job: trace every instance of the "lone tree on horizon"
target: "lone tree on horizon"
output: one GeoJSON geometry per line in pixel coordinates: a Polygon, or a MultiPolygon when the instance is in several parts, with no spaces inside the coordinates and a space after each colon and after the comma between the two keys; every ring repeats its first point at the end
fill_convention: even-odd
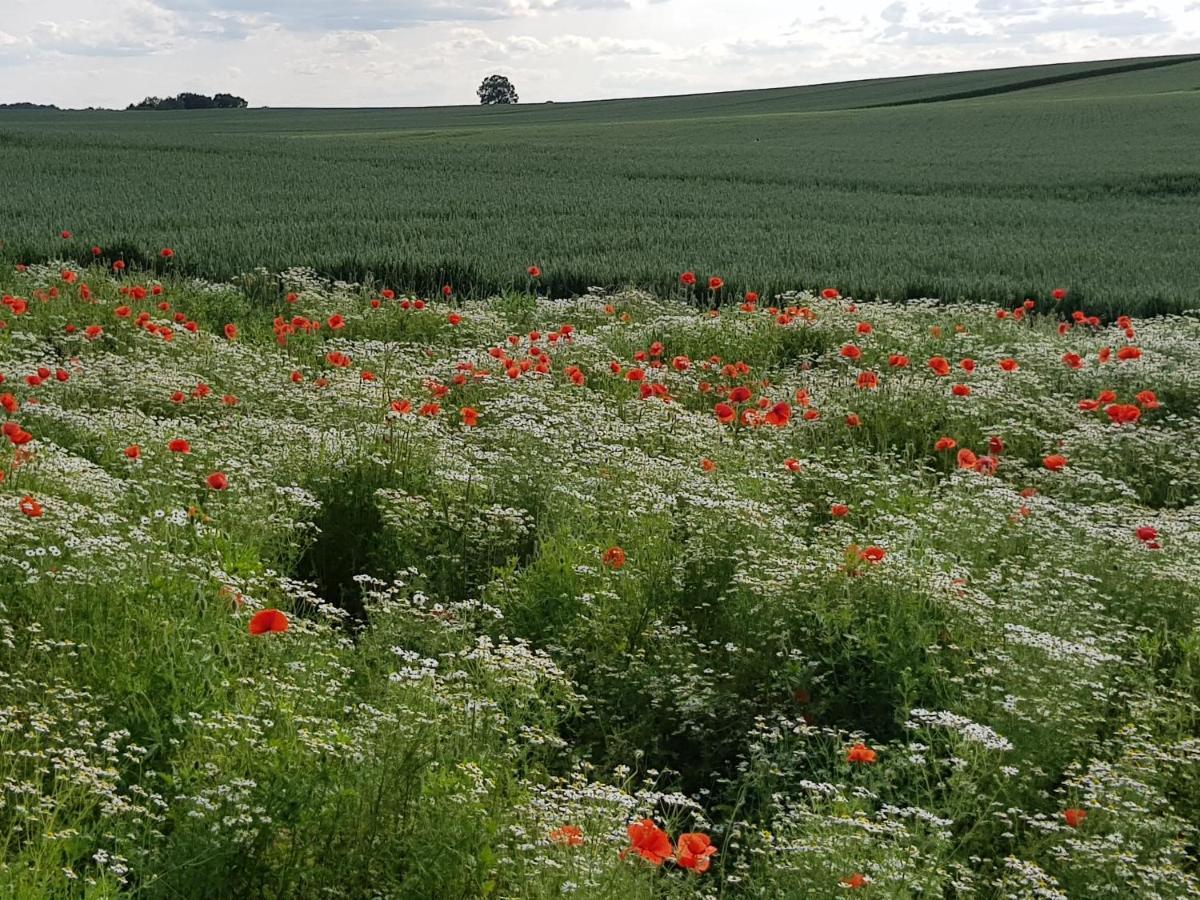
{"type": "Polygon", "coordinates": [[[494,74],[484,79],[477,91],[481,104],[487,105],[502,104],[515,104],[519,101],[515,87],[505,76],[494,74]]]}

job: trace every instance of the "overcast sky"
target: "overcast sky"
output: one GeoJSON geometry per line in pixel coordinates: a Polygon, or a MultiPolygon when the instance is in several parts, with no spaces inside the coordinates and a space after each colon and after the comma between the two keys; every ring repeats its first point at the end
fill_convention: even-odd
{"type": "Polygon", "coordinates": [[[787,0],[273,0],[0,0],[0,102],[26,100],[69,106],[123,106],[148,94],[229,91],[246,97],[252,105],[381,106],[471,103],[481,78],[496,71],[514,80],[523,101],[590,99],[802,84],[901,74],[1200,51],[1200,0],[927,0],[794,2],[787,0]]]}

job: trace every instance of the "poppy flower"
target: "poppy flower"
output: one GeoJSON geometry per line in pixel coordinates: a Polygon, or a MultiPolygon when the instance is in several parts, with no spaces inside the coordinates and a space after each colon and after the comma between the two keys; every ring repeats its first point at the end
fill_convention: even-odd
{"type": "Polygon", "coordinates": [[[236,325],[232,323],[225,324],[223,329],[225,337],[230,341],[236,340],[238,333],[238,329],[236,325]]]}
{"type": "Polygon", "coordinates": [[[944,452],[953,449],[957,446],[957,442],[952,437],[941,437],[935,442],[934,449],[938,452],[944,452]]]}
{"type": "Polygon", "coordinates": [[[702,470],[706,472],[713,472],[717,467],[716,463],[712,460],[708,458],[702,458],[700,465],[702,470]]]}
{"type": "Polygon", "coordinates": [[[744,296],[744,299],[747,304],[752,305],[757,304],[759,297],[758,293],[753,291],[747,291],[744,296]]]}
{"type": "Polygon", "coordinates": [[[1136,538],[1145,543],[1155,542],[1159,534],[1155,528],[1148,526],[1140,526],[1135,531],[1136,538]]]}
{"type": "Polygon", "coordinates": [[[977,365],[973,359],[965,358],[960,361],[959,365],[961,369],[969,374],[975,372],[977,365]]]}
{"type": "Polygon", "coordinates": [[[1056,288],[1051,291],[1051,295],[1054,300],[1063,300],[1066,296],[1068,292],[1064,289],[1060,288],[1056,288]]]}
{"type": "Polygon", "coordinates": [[[860,873],[856,872],[849,876],[842,878],[839,882],[844,886],[851,889],[860,889],[869,883],[867,878],[860,873]]]}
{"type": "Polygon", "coordinates": [[[684,271],[679,277],[679,281],[681,285],[689,287],[694,286],[697,280],[695,274],[690,271],[684,271]]]}
{"type": "Polygon", "coordinates": [[[476,427],[478,422],[478,413],[476,409],[472,407],[463,407],[460,411],[463,425],[471,428],[476,427]]]}
{"type": "Polygon", "coordinates": [[[784,462],[785,468],[792,472],[797,472],[801,471],[802,467],[801,463],[796,458],[787,458],[784,462]]]}
{"type": "Polygon", "coordinates": [[[1148,390],[1144,390],[1135,395],[1135,399],[1144,409],[1149,410],[1159,409],[1160,404],[1154,391],[1148,390]]]}
{"type": "Polygon", "coordinates": [[[882,562],[886,555],[886,551],[877,546],[869,546],[859,553],[860,559],[875,564],[882,562]]]}
{"type": "Polygon", "coordinates": [[[826,288],[821,291],[821,297],[830,300],[835,299],[839,297],[839,290],[832,288],[826,288]]]}
{"type": "Polygon", "coordinates": [[[1072,828],[1078,828],[1084,821],[1088,815],[1086,810],[1079,808],[1069,808],[1063,811],[1063,817],[1067,825],[1072,828]]]}
{"type": "Polygon", "coordinates": [[[228,480],[226,475],[221,472],[215,472],[206,477],[206,483],[210,489],[217,491],[225,491],[228,487],[228,480]]]}
{"type": "Polygon", "coordinates": [[[787,402],[780,402],[773,405],[766,415],[765,420],[769,425],[780,427],[787,425],[792,414],[792,408],[787,402]]]}
{"type": "Polygon", "coordinates": [[[970,396],[971,392],[971,389],[968,385],[959,383],[954,385],[952,388],[952,393],[954,396],[963,397],[970,396]]]}
{"type": "Polygon", "coordinates": [[[126,447],[123,451],[124,457],[135,460],[140,458],[141,451],[139,445],[133,444],[126,447]]]}
{"type": "Polygon", "coordinates": [[[269,608],[257,612],[251,619],[248,626],[250,635],[258,635],[275,632],[286,632],[289,627],[289,620],[285,613],[277,609],[269,608]]]}
{"type": "Polygon", "coordinates": [[[1009,358],[1005,358],[1000,361],[999,365],[1002,370],[1006,372],[1011,372],[1016,371],[1019,367],[1019,365],[1015,359],[1009,358]]]}
{"type": "Polygon", "coordinates": [[[711,276],[708,280],[708,289],[711,291],[717,291],[723,288],[725,283],[721,277],[717,276],[711,276]]]}
{"type": "Polygon", "coordinates": [[[126,264],[123,260],[119,259],[112,262],[112,268],[118,272],[122,271],[126,268],[126,264]]]}
{"type": "Polygon", "coordinates": [[[602,563],[607,567],[614,570],[619,570],[625,565],[626,559],[625,551],[620,546],[613,546],[606,550],[602,556],[602,563]]]}
{"type": "Polygon", "coordinates": [[[721,425],[733,425],[733,420],[737,418],[737,414],[728,403],[718,403],[713,408],[713,413],[716,417],[716,421],[719,421],[721,425]]]}
{"type": "Polygon", "coordinates": [[[859,390],[872,390],[877,389],[879,384],[878,377],[875,373],[868,371],[864,371],[859,374],[856,383],[859,390]]]}
{"type": "Polygon", "coordinates": [[[959,468],[966,469],[973,469],[976,465],[978,458],[976,454],[971,449],[963,448],[958,451],[957,458],[957,464],[959,468]]]}
{"type": "Polygon", "coordinates": [[[1005,451],[1005,445],[1003,439],[997,436],[991,436],[988,440],[989,453],[993,456],[999,456],[1005,451]]]}
{"type": "Polygon", "coordinates": [[[566,846],[582,846],[584,843],[584,835],[582,830],[579,826],[571,825],[565,825],[550,832],[549,836],[552,842],[566,846]]]}
{"type": "Polygon", "coordinates": [[[72,233],[68,230],[62,230],[60,233],[60,237],[65,240],[72,238],[72,233]]]}
{"type": "Polygon", "coordinates": [[[938,376],[948,376],[951,370],[950,362],[941,356],[934,356],[929,360],[928,364],[931,370],[938,376]]]}
{"type": "Polygon", "coordinates": [[[184,439],[173,439],[168,444],[169,451],[177,453],[190,453],[190,443],[184,439]]]}
{"type": "Polygon", "coordinates": [[[84,335],[89,340],[95,340],[103,335],[103,329],[101,326],[93,324],[88,326],[84,329],[84,335]]]}
{"type": "Polygon", "coordinates": [[[1142,354],[1140,348],[1133,346],[1126,346],[1121,348],[1117,352],[1117,358],[1121,361],[1135,360],[1140,358],[1142,354]]]}
{"type": "Polygon", "coordinates": [[[339,330],[345,327],[345,318],[340,314],[334,314],[327,319],[327,324],[330,329],[335,330],[339,330]]]}
{"type": "Polygon", "coordinates": [[[673,358],[671,362],[673,368],[677,371],[682,373],[688,371],[691,365],[691,361],[687,356],[679,355],[673,358]]]}
{"type": "Polygon", "coordinates": [[[1084,365],[1082,357],[1078,354],[1073,352],[1068,352],[1062,356],[1062,361],[1067,367],[1078,370],[1083,368],[1084,365]]]}
{"type": "Polygon", "coordinates": [[[858,742],[851,747],[847,753],[846,758],[847,762],[855,764],[875,764],[877,757],[877,753],[862,742],[858,742]]]}
{"type": "Polygon", "coordinates": [[[542,273],[540,268],[536,265],[532,265],[527,268],[527,273],[530,277],[535,279],[540,278],[542,273]]]}
{"type": "Polygon", "coordinates": [[[908,367],[910,361],[908,357],[902,354],[893,354],[889,356],[889,366],[896,368],[908,367]]]}
{"type": "Polygon", "coordinates": [[[847,359],[856,360],[860,358],[862,352],[860,348],[853,344],[846,344],[839,351],[840,356],[847,359]]]}
{"type": "Polygon", "coordinates": [[[679,838],[676,845],[675,856],[676,863],[680,868],[692,870],[698,873],[703,873],[708,870],[711,864],[711,857],[717,853],[717,849],[711,842],[709,836],[703,833],[683,833],[679,838]]]}
{"type": "Polygon", "coordinates": [[[41,517],[43,514],[43,507],[31,495],[25,495],[19,503],[19,508],[22,513],[28,517],[33,518],[41,517]]]}
{"type": "Polygon", "coordinates": [[[748,401],[751,397],[751,391],[744,386],[739,386],[730,391],[729,400],[733,403],[739,404],[748,401]]]}
{"type": "Polygon", "coordinates": [[[849,515],[851,509],[846,504],[834,503],[830,509],[830,515],[836,518],[843,518],[849,515]]]}
{"type": "MultiPolygon", "coordinates": [[[[862,423],[860,417],[855,413],[851,413],[846,416],[844,421],[846,426],[852,428],[860,427],[862,423]]],[[[815,409],[808,412],[816,413],[815,409]]],[[[807,412],[805,417],[805,418],[809,418],[807,412]]],[[[812,418],[816,418],[815,414],[812,418]]]]}
{"type": "Polygon", "coordinates": [[[658,867],[672,856],[672,846],[669,836],[650,819],[646,818],[638,822],[632,823],[626,828],[630,841],[630,850],[658,867]]]}
{"type": "Polygon", "coordinates": [[[164,259],[171,259],[175,254],[172,248],[166,247],[168,248],[163,248],[160,252],[160,257],[164,259]]]}
{"type": "Polygon", "coordinates": [[[462,316],[456,313],[450,313],[447,317],[448,323],[452,326],[458,326],[462,320],[462,316]]]}
{"type": "Polygon", "coordinates": [[[1056,472],[1062,471],[1067,465],[1068,461],[1066,457],[1060,454],[1050,454],[1043,458],[1043,464],[1046,469],[1056,472]]]}

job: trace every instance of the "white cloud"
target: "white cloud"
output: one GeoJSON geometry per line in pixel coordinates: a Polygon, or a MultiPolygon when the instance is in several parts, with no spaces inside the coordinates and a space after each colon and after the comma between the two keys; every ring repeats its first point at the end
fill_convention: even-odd
{"type": "Polygon", "coordinates": [[[1194,0],[846,0],[799,6],[770,0],[106,0],[25,0],[5,13],[0,34],[1,99],[122,106],[149,93],[229,90],[266,105],[398,105],[472,103],[479,79],[495,70],[512,77],[525,102],[739,89],[1008,65],[1184,52],[1200,47],[1200,5],[1194,0]]]}

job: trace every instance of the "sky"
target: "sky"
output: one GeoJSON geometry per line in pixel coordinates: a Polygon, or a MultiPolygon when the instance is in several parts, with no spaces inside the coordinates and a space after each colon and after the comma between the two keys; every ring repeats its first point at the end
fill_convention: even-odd
{"type": "Polygon", "coordinates": [[[808,2],[784,0],[270,0],[0,0],[0,102],[29,101],[69,106],[123,106],[151,94],[231,92],[247,98],[252,106],[402,106],[474,103],[476,86],[491,73],[512,79],[523,102],[561,101],[771,87],[886,76],[1200,51],[1200,0],[847,0],[808,2]]]}

